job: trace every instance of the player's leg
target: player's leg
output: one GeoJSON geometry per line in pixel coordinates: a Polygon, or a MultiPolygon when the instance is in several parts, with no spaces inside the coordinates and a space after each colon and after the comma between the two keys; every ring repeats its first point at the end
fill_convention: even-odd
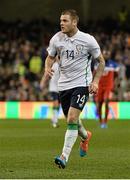
{"type": "Polygon", "coordinates": [[[81,111],[73,107],[70,107],[69,110],[67,120],[67,129],[65,135],[64,144],[62,152],[62,156],[65,157],[65,158],[67,162],[70,155],[72,148],[78,136],[78,120],[77,120],[79,117],[81,111]]]}
{"type": "Polygon", "coordinates": [[[108,117],[109,109],[109,98],[111,90],[107,89],[106,88],[104,100],[105,106],[105,115],[104,124],[104,128],[107,128],[108,117]]]}
{"type": "MultiPolygon", "coordinates": [[[[62,96],[62,98],[60,98],[64,114],[67,116],[67,130],[65,134],[64,146],[63,147],[62,153],[60,157],[56,157],[55,162],[57,164],[63,168],[65,167],[66,163],[67,162],[73,146],[77,138],[78,134],[78,124],[79,116],[88,98],[88,89],[84,87],[77,87],[79,88],[75,88],[69,91],[72,93],[69,93],[70,99],[71,99],[68,104],[66,102],[66,107],[64,106],[65,102],[68,98],[67,99],[67,95],[65,99],[65,92],[62,96]],[[68,106],[69,108],[69,110],[67,113],[68,106]],[[67,105],[69,104],[69,106],[67,105]]],[[[86,133],[87,138],[81,141],[83,145],[85,142],[85,146],[87,146],[88,142],[89,139],[88,138],[92,135],[88,136],[88,133],[86,133]]]]}
{"type": "Polygon", "coordinates": [[[73,146],[78,136],[78,125],[77,120],[79,116],[81,111],[75,108],[71,107],[69,109],[67,120],[67,129],[65,134],[64,143],[61,155],[56,157],[55,159],[55,163],[61,168],[65,168],[67,162],[71,152],[73,146]]]}
{"type": "Polygon", "coordinates": [[[83,125],[81,120],[76,120],[79,119],[79,116],[81,112],[82,111],[75,108],[71,107],[70,106],[67,120],[67,130],[65,135],[65,139],[62,153],[62,157],[65,157],[67,162],[69,157],[69,156],[71,152],[73,146],[76,140],[78,135],[81,137],[80,150],[80,155],[81,157],[85,156],[88,149],[88,142],[91,137],[91,132],[86,130],[83,125]]]}
{"type": "MultiPolygon", "coordinates": [[[[69,107],[70,109],[71,95],[72,94],[71,90],[65,90],[67,91],[62,91],[59,93],[60,101],[62,108],[64,114],[67,120],[68,115],[69,107]]],[[[62,155],[56,157],[55,159],[55,163],[60,167],[58,168],[65,168],[67,161],[67,156],[66,158],[64,153],[64,155],[60,154],[62,155]]],[[[67,133],[65,134],[65,138],[66,140],[67,133]]]]}
{"type": "Polygon", "coordinates": [[[108,98],[105,102],[105,116],[104,123],[106,128],[107,126],[108,119],[109,107],[109,103],[107,102],[109,102],[108,98]]]}
{"type": "Polygon", "coordinates": [[[102,127],[104,122],[103,123],[102,112],[102,107],[104,99],[104,92],[102,88],[99,88],[98,93],[95,98],[96,102],[97,112],[99,119],[100,126],[102,127]]]}
{"type": "Polygon", "coordinates": [[[80,118],[78,121],[78,135],[82,138],[80,139],[85,140],[87,137],[87,131],[84,126],[80,118]]]}
{"type": "MultiPolygon", "coordinates": [[[[72,95],[72,99],[71,106],[76,108],[80,110],[81,112],[83,108],[87,101],[89,97],[89,95],[88,88],[86,87],[79,87],[77,88],[76,88],[72,95]]],[[[83,125],[82,121],[78,119],[78,134],[81,138],[80,149],[80,156],[82,156],[82,157],[86,155],[88,148],[88,143],[91,137],[91,132],[86,130],[84,126],[83,125]]]]}
{"type": "Polygon", "coordinates": [[[84,126],[83,125],[81,120],[79,120],[78,125],[78,133],[81,138],[80,147],[80,156],[83,157],[87,154],[89,141],[92,135],[92,133],[90,131],[86,130],[84,126]]]}
{"type": "Polygon", "coordinates": [[[58,127],[58,120],[59,106],[59,101],[58,100],[54,100],[53,103],[53,114],[52,121],[53,127],[58,127]]]}
{"type": "Polygon", "coordinates": [[[53,110],[52,119],[51,119],[53,127],[58,127],[58,120],[59,106],[59,96],[57,92],[51,92],[50,95],[51,95],[51,99],[53,104],[53,108],[52,106],[53,110]]]}
{"type": "Polygon", "coordinates": [[[101,126],[102,126],[102,125],[104,122],[102,116],[102,110],[103,100],[99,100],[97,103],[97,111],[99,118],[99,122],[101,126]]]}

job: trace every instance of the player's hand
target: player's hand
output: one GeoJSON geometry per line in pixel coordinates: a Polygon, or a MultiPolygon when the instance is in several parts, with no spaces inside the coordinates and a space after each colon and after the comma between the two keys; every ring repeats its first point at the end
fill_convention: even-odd
{"type": "Polygon", "coordinates": [[[92,82],[89,87],[89,93],[92,94],[97,94],[98,90],[98,83],[94,82],[92,82]]]}

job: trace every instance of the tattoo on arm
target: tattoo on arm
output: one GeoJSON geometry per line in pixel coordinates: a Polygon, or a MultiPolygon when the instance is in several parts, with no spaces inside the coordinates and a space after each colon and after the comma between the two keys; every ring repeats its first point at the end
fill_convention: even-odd
{"type": "Polygon", "coordinates": [[[101,75],[102,76],[105,66],[105,61],[102,54],[100,54],[100,55],[97,59],[99,63],[97,70],[95,74],[94,79],[93,81],[98,83],[100,79],[101,75]]]}

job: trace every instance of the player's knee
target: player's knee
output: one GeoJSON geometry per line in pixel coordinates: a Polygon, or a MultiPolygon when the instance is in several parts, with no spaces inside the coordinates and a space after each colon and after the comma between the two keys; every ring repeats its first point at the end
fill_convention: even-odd
{"type": "Polygon", "coordinates": [[[75,114],[70,114],[67,119],[67,123],[77,123],[77,118],[75,114]]]}

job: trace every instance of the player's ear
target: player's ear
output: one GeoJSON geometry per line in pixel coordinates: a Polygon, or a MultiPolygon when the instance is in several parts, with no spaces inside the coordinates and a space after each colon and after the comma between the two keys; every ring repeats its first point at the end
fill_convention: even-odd
{"type": "Polygon", "coordinates": [[[75,19],[73,19],[73,24],[76,25],[77,25],[77,20],[75,19]]]}

